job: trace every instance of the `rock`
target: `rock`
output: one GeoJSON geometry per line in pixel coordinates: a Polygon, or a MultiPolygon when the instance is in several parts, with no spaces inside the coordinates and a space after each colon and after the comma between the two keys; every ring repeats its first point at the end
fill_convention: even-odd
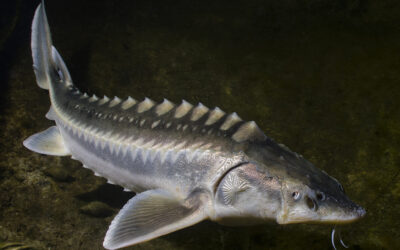
{"type": "Polygon", "coordinates": [[[59,181],[68,181],[72,180],[72,177],[70,175],[69,171],[68,171],[63,167],[57,167],[53,166],[45,169],[44,172],[46,175],[50,176],[56,180],[59,181]]]}
{"type": "Polygon", "coordinates": [[[113,214],[113,209],[106,204],[98,201],[94,201],[80,208],[80,210],[82,213],[96,217],[107,217],[113,214]]]}

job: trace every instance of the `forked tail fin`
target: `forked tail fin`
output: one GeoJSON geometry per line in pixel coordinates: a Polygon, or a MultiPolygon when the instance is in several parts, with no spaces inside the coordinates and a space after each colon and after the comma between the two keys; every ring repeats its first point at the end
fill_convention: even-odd
{"type": "Polygon", "coordinates": [[[50,83],[56,79],[64,82],[67,85],[72,85],[72,80],[63,60],[57,51],[52,45],[51,35],[44,6],[44,1],[36,9],[32,25],[31,45],[33,61],[33,66],[37,82],[40,87],[44,89],[49,89],[50,83]]]}
{"type": "MultiPolygon", "coordinates": [[[[44,89],[49,89],[51,93],[55,86],[60,84],[73,85],[67,68],[61,57],[57,51],[52,45],[50,32],[44,8],[44,1],[37,7],[33,21],[32,28],[32,39],[31,43],[33,60],[33,66],[37,82],[40,87],[44,89]]],[[[42,132],[32,135],[23,142],[24,146],[31,150],[42,154],[63,156],[69,154],[69,151],[66,146],[59,130],[56,126],[54,126],[42,132]]],[[[53,108],[50,109],[46,116],[49,119],[54,120],[55,116],[53,108]]]]}

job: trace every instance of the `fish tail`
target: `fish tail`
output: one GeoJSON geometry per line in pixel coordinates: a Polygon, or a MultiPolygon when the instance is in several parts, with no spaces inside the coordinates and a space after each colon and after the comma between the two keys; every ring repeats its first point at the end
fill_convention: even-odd
{"type": "MultiPolygon", "coordinates": [[[[44,2],[43,0],[36,10],[32,26],[31,49],[32,47],[33,66],[36,77],[37,83],[41,88],[49,90],[51,96],[54,89],[62,84],[67,85],[72,85],[71,77],[66,66],[58,52],[52,45],[51,36],[44,7],[44,2]]],[[[58,127],[52,126],[46,130],[33,135],[26,139],[23,143],[24,146],[31,150],[42,154],[63,156],[71,154],[65,144],[59,129],[58,127]]],[[[46,116],[48,119],[55,120],[55,115],[52,106],[46,116]]]]}
{"type": "Polygon", "coordinates": [[[32,32],[31,43],[33,62],[33,66],[36,77],[37,84],[44,89],[49,89],[51,85],[56,82],[63,82],[67,85],[72,85],[71,77],[63,60],[55,48],[52,44],[50,29],[48,23],[44,5],[44,0],[36,9],[32,26],[32,32]]]}

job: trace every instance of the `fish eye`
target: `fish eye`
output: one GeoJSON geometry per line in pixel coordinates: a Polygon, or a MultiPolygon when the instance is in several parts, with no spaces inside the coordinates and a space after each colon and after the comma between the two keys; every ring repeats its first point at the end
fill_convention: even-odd
{"type": "Polygon", "coordinates": [[[325,200],[325,194],[321,192],[317,192],[316,195],[317,200],[321,201],[325,200]]]}
{"type": "Polygon", "coordinates": [[[296,191],[292,193],[292,198],[297,201],[297,199],[298,201],[300,197],[300,193],[297,191],[296,191]]]}
{"type": "Polygon", "coordinates": [[[310,209],[314,211],[316,211],[318,208],[316,202],[314,200],[307,196],[306,199],[306,204],[308,207],[310,209]]]}

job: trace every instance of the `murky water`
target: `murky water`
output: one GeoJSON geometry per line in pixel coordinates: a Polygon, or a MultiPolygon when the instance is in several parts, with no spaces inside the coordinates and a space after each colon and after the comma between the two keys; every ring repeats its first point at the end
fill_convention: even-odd
{"type": "MultiPolygon", "coordinates": [[[[164,96],[177,103],[184,99],[192,103],[201,102],[210,107],[217,106],[228,112],[236,112],[245,120],[255,120],[267,135],[288,146],[340,181],[351,198],[367,209],[367,215],[363,220],[341,228],[344,241],[353,249],[400,249],[400,29],[399,6],[394,0],[375,3],[360,1],[325,3],[318,1],[282,1],[243,1],[239,2],[189,1],[48,1],[47,10],[54,43],[64,58],[75,82],[81,89],[99,95],[142,98],[146,96],[160,102],[164,96]]],[[[109,185],[71,159],[38,155],[23,148],[22,141],[28,136],[53,124],[43,117],[49,107],[48,93],[37,87],[31,65],[29,29],[36,3],[17,1],[2,9],[0,49],[1,54],[0,173],[0,249],[8,249],[4,244],[18,242],[40,249],[101,249],[103,237],[113,217],[132,194],[123,193],[120,188],[109,185]]],[[[298,225],[280,226],[273,223],[263,226],[230,228],[210,222],[204,222],[194,226],[134,247],[135,249],[331,249],[330,232],[332,227],[328,225],[298,225]]]]}

